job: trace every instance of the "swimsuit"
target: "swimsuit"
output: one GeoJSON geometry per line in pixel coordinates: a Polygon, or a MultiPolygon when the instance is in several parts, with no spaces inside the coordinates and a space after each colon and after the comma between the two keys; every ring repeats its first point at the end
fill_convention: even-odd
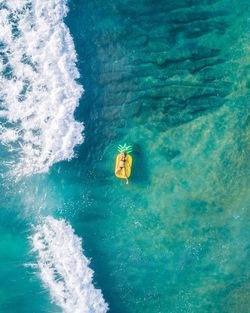
{"type": "Polygon", "coordinates": [[[121,169],[125,167],[125,165],[126,157],[122,157],[120,161],[120,166],[119,166],[121,169]]]}

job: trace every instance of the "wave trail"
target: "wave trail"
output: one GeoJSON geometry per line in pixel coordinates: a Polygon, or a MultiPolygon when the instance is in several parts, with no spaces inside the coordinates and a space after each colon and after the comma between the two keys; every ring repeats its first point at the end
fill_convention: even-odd
{"type": "Polygon", "coordinates": [[[10,151],[14,151],[17,155],[17,160],[13,166],[16,175],[30,175],[34,173],[46,172],[55,162],[72,159],[74,152],[74,147],[83,142],[83,124],[78,122],[74,118],[74,112],[84,89],[76,81],[79,77],[79,73],[76,67],[76,54],[73,41],[68,29],[63,20],[68,11],[66,0],[52,0],[48,1],[40,0],[12,0],[0,1],[0,114],[1,130],[0,141],[11,146],[10,151]]]}
{"type": "Polygon", "coordinates": [[[107,312],[108,307],[103,298],[102,292],[94,287],[92,280],[93,272],[88,266],[90,262],[83,254],[81,243],[81,239],[75,235],[72,227],[63,220],[57,220],[51,217],[47,217],[42,225],[38,226],[35,233],[32,238],[33,248],[38,254],[38,266],[41,278],[44,284],[50,291],[51,296],[54,302],[62,308],[65,313],[102,313],[107,312]]]}

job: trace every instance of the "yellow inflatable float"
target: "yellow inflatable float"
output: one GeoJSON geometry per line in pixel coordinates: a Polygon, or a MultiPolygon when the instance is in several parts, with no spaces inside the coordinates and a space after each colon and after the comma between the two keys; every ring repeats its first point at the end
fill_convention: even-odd
{"type": "Polygon", "coordinates": [[[132,169],[132,161],[133,161],[132,157],[129,153],[133,152],[132,151],[132,147],[130,146],[126,146],[126,144],[122,146],[120,144],[118,148],[119,153],[116,158],[115,171],[116,178],[117,177],[121,179],[125,179],[130,177],[132,169]],[[120,167],[121,157],[122,157],[121,153],[123,152],[127,152],[126,153],[125,170],[126,176],[123,175],[122,170],[120,167]]]}
{"type": "MultiPolygon", "coordinates": [[[[122,169],[119,167],[121,159],[121,154],[118,154],[116,158],[115,173],[116,177],[123,179],[127,179],[126,178],[122,173],[122,169]]],[[[127,154],[126,157],[125,167],[125,171],[127,178],[129,178],[131,174],[132,164],[132,156],[127,154]]]]}

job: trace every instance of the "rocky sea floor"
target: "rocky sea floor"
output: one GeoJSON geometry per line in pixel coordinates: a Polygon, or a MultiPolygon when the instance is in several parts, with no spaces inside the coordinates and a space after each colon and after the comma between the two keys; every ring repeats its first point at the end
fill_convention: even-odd
{"type": "Polygon", "coordinates": [[[0,293],[0,311],[5,313],[50,312],[59,312],[59,308],[51,302],[50,295],[38,278],[34,254],[30,250],[30,237],[33,233],[33,226],[48,215],[68,220],[78,236],[83,239],[84,255],[91,260],[90,268],[94,270],[94,286],[100,289],[112,313],[248,313],[250,305],[249,257],[250,119],[250,78],[249,74],[250,56],[250,3],[245,0],[202,1],[182,0],[177,2],[165,1],[96,0],[86,1],[69,0],[70,10],[65,20],[70,30],[78,56],[77,66],[81,75],[79,81],[84,87],[85,91],[75,116],[85,124],[85,142],[76,148],[76,158],[53,165],[49,173],[40,174],[14,182],[1,179],[2,207],[0,218],[3,243],[0,247],[2,257],[0,275],[4,287],[0,293]],[[128,186],[114,176],[114,166],[118,144],[129,143],[134,146],[132,175],[128,186]]]}
{"type": "Polygon", "coordinates": [[[95,254],[103,256],[94,258],[98,268],[104,269],[100,283],[113,312],[247,312],[249,304],[247,297],[249,290],[249,269],[247,258],[249,251],[249,148],[249,60],[249,5],[247,1],[206,1],[198,2],[184,0],[174,4],[168,1],[111,1],[107,2],[95,1],[83,4],[82,10],[72,3],[68,22],[74,38],[79,56],[79,65],[86,91],[83,105],[79,108],[79,116],[85,116],[86,126],[86,144],[79,153],[79,162],[84,162],[88,173],[84,187],[90,203],[77,217],[75,224],[88,229],[95,254]],[[133,175],[128,189],[112,176],[114,157],[117,145],[124,142],[134,145],[133,175]]]}

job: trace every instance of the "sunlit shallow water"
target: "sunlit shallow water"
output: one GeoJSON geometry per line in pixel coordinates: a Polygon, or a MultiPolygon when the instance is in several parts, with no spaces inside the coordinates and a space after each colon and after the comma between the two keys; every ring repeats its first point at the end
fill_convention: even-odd
{"type": "Polygon", "coordinates": [[[78,57],[78,67],[85,92],[75,118],[85,123],[85,143],[77,149],[77,159],[54,165],[49,174],[34,176],[15,183],[3,182],[5,198],[1,214],[3,239],[3,261],[6,265],[1,268],[1,275],[6,282],[1,292],[1,309],[5,312],[21,312],[18,303],[22,302],[34,312],[58,312],[58,308],[50,303],[49,292],[42,286],[34,268],[22,265],[35,262],[35,257],[30,251],[29,237],[33,232],[31,224],[37,224],[44,215],[67,219],[84,242],[85,255],[91,259],[95,286],[101,289],[111,312],[127,313],[134,312],[203,312],[248,312],[249,304],[249,149],[250,132],[249,125],[249,8],[248,1],[204,1],[197,3],[190,1],[179,1],[177,5],[166,1],[151,2],[111,1],[69,2],[70,11],[66,20],[74,40],[78,57]],[[129,187],[113,175],[117,145],[125,142],[134,146],[134,165],[129,187]]]}

